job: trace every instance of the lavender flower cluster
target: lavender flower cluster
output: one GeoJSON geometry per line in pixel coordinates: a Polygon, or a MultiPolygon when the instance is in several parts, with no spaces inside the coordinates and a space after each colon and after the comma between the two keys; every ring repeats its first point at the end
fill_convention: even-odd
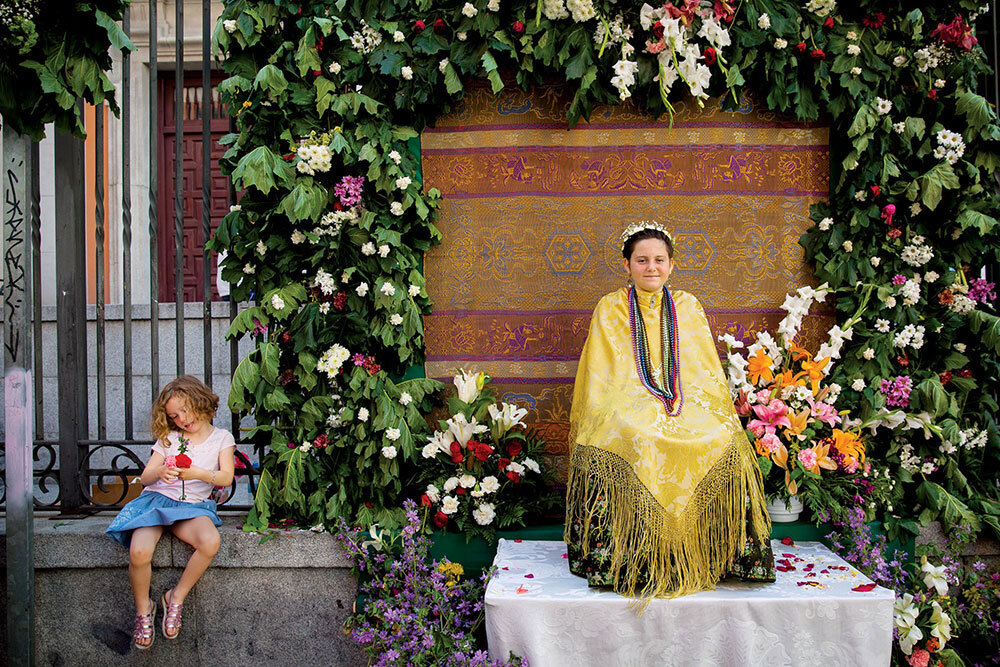
{"type": "Polygon", "coordinates": [[[391,544],[365,540],[370,534],[348,527],[342,518],[338,540],[342,543],[359,579],[359,594],[366,602],[348,621],[347,626],[354,641],[365,648],[375,667],[434,665],[445,667],[511,667],[527,665],[527,661],[512,655],[509,661],[491,660],[486,652],[476,647],[475,632],[483,619],[483,596],[489,573],[484,573],[479,580],[456,581],[457,566],[448,562],[440,563],[429,556],[431,541],[421,534],[422,522],[415,503],[408,499],[404,504],[406,522],[401,532],[391,544]]]}
{"type": "Polygon", "coordinates": [[[880,585],[898,592],[905,590],[910,576],[905,569],[906,554],[896,551],[889,560],[886,556],[887,540],[884,535],[874,535],[866,521],[865,511],[860,505],[846,509],[846,521],[832,523],[839,530],[826,536],[831,541],[833,550],[880,585]]]}

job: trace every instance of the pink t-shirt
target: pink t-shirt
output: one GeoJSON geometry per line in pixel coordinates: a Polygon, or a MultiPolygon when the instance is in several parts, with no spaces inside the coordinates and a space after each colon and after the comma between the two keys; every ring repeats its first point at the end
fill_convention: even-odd
{"type": "MultiPolygon", "coordinates": [[[[217,427],[202,443],[190,446],[185,453],[191,458],[193,466],[215,471],[220,469],[219,462],[220,452],[225,449],[235,447],[235,439],[229,431],[217,427]]],[[[199,480],[190,479],[184,481],[184,502],[197,503],[208,499],[213,488],[209,483],[199,480]]],[[[146,487],[143,492],[156,492],[175,500],[181,501],[182,488],[181,479],[169,484],[158,478],[154,483],[146,487]]],[[[152,446],[152,450],[160,454],[165,458],[171,455],[178,455],[180,444],[177,431],[168,434],[166,447],[161,439],[152,446]]]]}

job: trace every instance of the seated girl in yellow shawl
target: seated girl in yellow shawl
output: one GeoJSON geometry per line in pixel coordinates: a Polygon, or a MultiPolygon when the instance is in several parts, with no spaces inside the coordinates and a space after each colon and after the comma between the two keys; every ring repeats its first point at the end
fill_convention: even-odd
{"type": "Polygon", "coordinates": [[[629,227],[621,237],[624,265],[630,285],[604,296],[596,307],[578,366],[570,420],[571,457],[565,534],[571,570],[594,586],[610,586],[620,594],[644,598],[683,595],[712,588],[726,574],[759,581],[775,580],[761,475],[751,446],[736,415],[704,309],[693,295],[665,287],[673,267],[673,242],[667,230],[654,221],[629,227]]]}

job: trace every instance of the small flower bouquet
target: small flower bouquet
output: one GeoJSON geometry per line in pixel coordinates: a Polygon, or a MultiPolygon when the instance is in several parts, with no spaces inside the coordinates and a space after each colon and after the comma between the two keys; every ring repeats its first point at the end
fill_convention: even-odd
{"type": "Polygon", "coordinates": [[[756,447],[768,497],[788,498],[799,493],[814,510],[826,507],[837,517],[841,503],[837,500],[844,490],[852,496],[858,495],[850,488],[851,477],[870,472],[872,466],[866,460],[865,445],[859,431],[843,428],[843,414],[834,407],[842,387],[825,381],[835,360],[839,358],[843,341],[852,339],[854,318],[843,328],[836,325],[829,331],[830,339],[814,354],[794,342],[803,318],[814,301],[824,301],[830,289],[824,285],[819,288],[801,287],[794,296],[788,295],[782,307],[788,313],[779,325],[777,341],[768,331],[760,331],[742,354],[744,344],[728,334],[718,337],[727,344],[727,376],[737,409],[750,440],[756,447]]]}
{"type": "Polygon", "coordinates": [[[427,484],[421,496],[422,504],[431,509],[433,525],[443,530],[453,525],[466,534],[467,540],[477,535],[494,542],[496,529],[511,526],[524,526],[524,516],[552,509],[555,500],[549,489],[550,474],[539,463],[544,443],[521,429],[527,410],[508,403],[497,404],[492,392],[484,387],[490,379],[483,373],[473,374],[462,370],[453,378],[458,394],[449,400],[450,417],[439,422],[440,429],[429,437],[420,457],[421,479],[427,484]]]}
{"type": "Polygon", "coordinates": [[[476,631],[484,619],[483,601],[487,572],[478,580],[461,580],[463,566],[448,561],[438,562],[430,558],[430,540],[420,534],[422,522],[415,502],[409,500],[404,503],[405,522],[401,532],[391,532],[373,524],[366,533],[360,528],[351,529],[342,518],[338,538],[353,566],[352,572],[359,580],[359,597],[355,613],[348,618],[344,628],[366,652],[372,665],[382,667],[412,665],[448,665],[456,667],[513,667],[523,664],[519,657],[510,654],[508,661],[490,660],[486,651],[476,645],[476,631]]]}

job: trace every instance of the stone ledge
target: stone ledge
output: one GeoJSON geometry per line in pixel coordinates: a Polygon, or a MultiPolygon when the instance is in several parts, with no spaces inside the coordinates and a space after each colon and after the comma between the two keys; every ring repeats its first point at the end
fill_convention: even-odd
{"type": "MultiPolygon", "coordinates": [[[[211,567],[235,568],[349,568],[350,564],[332,534],[297,530],[275,530],[261,545],[262,534],[242,532],[243,517],[238,515],[224,516],[220,532],[222,539],[220,549],[211,567]]],[[[67,519],[56,516],[34,516],[35,569],[120,568],[128,565],[128,551],[103,534],[115,515],[103,514],[80,519],[67,519]]],[[[153,567],[183,567],[192,551],[189,546],[168,533],[158,543],[153,559],[153,567]]],[[[6,539],[0,545],[0,564],[6,567],[6,539]]],[[[6,517],[0,519],[0,535],[6,536],[6,517]]]]}

